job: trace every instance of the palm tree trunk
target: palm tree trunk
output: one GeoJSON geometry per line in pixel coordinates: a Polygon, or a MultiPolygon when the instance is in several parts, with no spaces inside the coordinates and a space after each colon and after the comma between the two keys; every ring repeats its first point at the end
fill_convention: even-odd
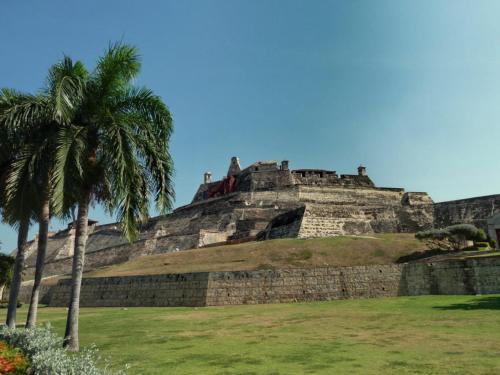
{"type": "Polygon", "coordinates": [[[26,328],[34,328],[37,320],[37,311],[42,278],[43,276],[43,271],[45,260],[45,256],[47,247],[48,231],[50,219],[50,210],[48,197],[47,196],[43,204],[39,219],[39,230],[37,254],[35,277],[33,286],[28,314],[26,324],[26,328]]]}
{"type": "Polygon", "coordinates": [[[17,301],[20,289],[22,278],[22,273],[24,269],[25,258],[26,258],[27,241],[29,226],[29,220],[21,220],[18,233],[17,249],[16,260],[15,260],[13,277],[10,286],[9,300],[6,324],[9,328],[16,328],[17,301]]]}
{"type": "Polygon", "coordinates": [[[6,285],[1,285],[0,288],[0,301],[3,300],[3,293],[5,286],[6,285]]]}
{"type": "Polygon", "coordinates": [[[84,266],[85,250],[88,233],[88,216],[90,197],[90,192],[86,191],[83,195],[78,208],[78,215],[76,224],[75,243],[73,259],[71,291],[64,342],[64,347],[71,351],[79,351],[79,346],[78,326],[80,294],[83,270],[84,266]]]}

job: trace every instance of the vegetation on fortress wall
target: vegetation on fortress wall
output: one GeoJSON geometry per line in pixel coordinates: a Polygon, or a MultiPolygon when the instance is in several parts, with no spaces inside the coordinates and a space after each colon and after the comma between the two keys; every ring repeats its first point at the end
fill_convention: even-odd
{"type": "Polygon", "coordinates": [[[425,246],[414,238],[413,234],[377,234],[357,237],[351,236],[343,236],[309,239],[285,239],[243,243],[241,244],[220,246],[140,257],[118,265],[90,272],[85,277],[119,276],[220,271],[231,271],[265,269],[283,269],[304,267],[308,268],[330,266],[348,266],[395,263],[399,258],[414,252],[424,250],[425,246]]]}
{"type": "MultiPolygon", "coordinates": [[[[500,374],[500,336],[497,331],[500,324],[500,295],[484,296],[441,296],[407,297],[290,304],[197,308],[133,308],[123,309],[105,308],[81,309],[82,345],[97,344],[102,355],[110,358],[114,367],[120,370],[128,362],[131,366],[129,374],[161,375],[171,373],[182,374],[303,374],[307,373],[324,374],[340,373],[368,374],[500,374]]],[[[65,308],[41,308],[39,321],[52,323],[57,333],[63,334],[65,321],[65,308]]],[[[21,319],[27,314],[24,307],[20,312],[21,319]]],[[[4,318],[5,312],[0,310],[0,318],[4,318]]]]}

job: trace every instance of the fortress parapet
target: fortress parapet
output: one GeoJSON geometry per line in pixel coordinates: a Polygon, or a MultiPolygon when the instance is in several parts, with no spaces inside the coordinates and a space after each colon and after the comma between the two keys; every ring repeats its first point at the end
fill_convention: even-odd
{"type": "Polygon", "coordinates": [[[245,192],[267,190],[271,191],[284,188],[301,185],[318,186],[346,187],[353,188],[376,188],[375,184],[368,176],[366,172],[366,168],[362,166],[358,167],[358,174],[343,174],[339,176],[336,171],[320,169],[305,169],[289,170],[289,161],[284,159],[278,167],[278,162],[274,160],[260,161],[254,163],[243,169],[241,169],[238,157],[232,157],[229,165],[227,176],[221,180],[212,182],[211,176],[204,175],[204,182],[199,188],[193,199],[193,203],[235,192],[245,192]]]}

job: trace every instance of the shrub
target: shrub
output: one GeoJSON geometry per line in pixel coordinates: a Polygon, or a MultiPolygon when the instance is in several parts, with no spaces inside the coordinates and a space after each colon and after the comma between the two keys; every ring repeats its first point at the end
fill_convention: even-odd
{"type": "Polygon", "coordinates": [[[472,239],[476,242],[485,242],[489,241],[489,239],[486,233],[483,229],[478,229],[476,234],[474,238],[472,239]]]}
{"type": "Polygon", "coordinates": [[[425,242],[427,246],[431,249],[448,249],[451,247],[448,238],[451,235],[444,229],[429,229],[431,230],[426,230],[418,232],[415,235],[416,238],[420,240],[425,242]]]}
{"type": "Polygon", "coordinates": [[[457,250],[465,247],[468,240],[474,240],[478,238],[482,238],[486,239],[486,235],[484,231],[480,230],[473,225],[467,224],[457,224],[441,229],[432,229],[418,232],[414,235],[418,239],[426,242],[430,248],[451,249],[457,250]]]}
{"type": "MultiPolygon", "coordinates": [[[[101,359],[98,355],[98,351],[94,346],[83,350],[79,353],[71,354],[62,348],[63,340],[52,332],[50,325],[44,328],[22,329],[9,329],[6,327],[0,328],[0,340],[5,340],[8,344],[21,350],[31,363],[31,369],[34,374],[41,375],[110,375],[114,373],[109,370],[107,363],[104,363],[104,368],[100,369],[96,365],[101,359]]],[[[123,371],[115,374],[123,374],[123,371]]]]}
{"type": "Polygon", "coordinates": [[[475,242],[475,247],[480,248],[478,249],[485,250],[490,249],[490,244],[487,242],[475,242]]]}
{"type": "MultiPolygon", "coordinates": [[[[474,225],[468,224],[456,224],[458,225],[453,225],[446,228],[446,231],[450,233],[453,237],[454,236],[467,240],[473,240],[478,236],[479,230],[474,225]]],[[[483,234],[485,235],[484,232],[483,230],[483,234]]]]}
{"type": "Polygon", "coordinates": [[[444,229],[429,229],[431,230],[426,230],[418,232],[415,235],[416,238],[421,240],[430,239],[436,239],[443,240],[447,238],[448,234],[444,229]]]}
{"type": "Polygon", "coordinates": [[[496,240],[492,239],[490,239],[489,243],[491,248],[496,248],[497,242],[496,240]]]}
{"type": "Polygon", "coordinates": [[[0,374],[19,375],[28,374],[29,362],[22,354],[19,349],[12,348],[3,341],[0,341],[0,374]]]}

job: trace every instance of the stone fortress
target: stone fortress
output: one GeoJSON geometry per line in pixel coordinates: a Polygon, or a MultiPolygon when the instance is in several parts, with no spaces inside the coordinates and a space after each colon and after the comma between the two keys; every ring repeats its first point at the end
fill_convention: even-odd
{"type": "MultiPolygon", "coordinates": [[[[487,196],[439,203],[435,203],[426,192],[406,192],[401,188],[377,187],[367,174],[366,167],[359,166],[356,174],[338,174],[334,171],[314,169],[290,170],[288,161],[260,161],[242,169],[238,158],[232,157],[226,178],[213,182],[211,174],[207,172],[191,203],[178,208],[168,215],[152,218],[141,227],[139,240],[129,244],[122,235],[118,224],[97,225],[94,221],[90,221],[90,233],[87,245],[86,270],[124,262],[135,257],[202,247],[218,244],[228,244],[258,239],[262,240],[290,237],[302,238],[392,232],[413,232],[434,227],[441,227],[457,223],[471,223],[488,230],[493,239],[500,235],[500,195],[487,196]]],[[[71,259],[74,243],[74,231],[70,224],[67,229],[50,235],[44,272],[46,276],[66,274],[71,271],[71,259]]],[[[36,238],[30,244],[27,260],[27,276],[32,275],[36,265],[36,238]]]]}

